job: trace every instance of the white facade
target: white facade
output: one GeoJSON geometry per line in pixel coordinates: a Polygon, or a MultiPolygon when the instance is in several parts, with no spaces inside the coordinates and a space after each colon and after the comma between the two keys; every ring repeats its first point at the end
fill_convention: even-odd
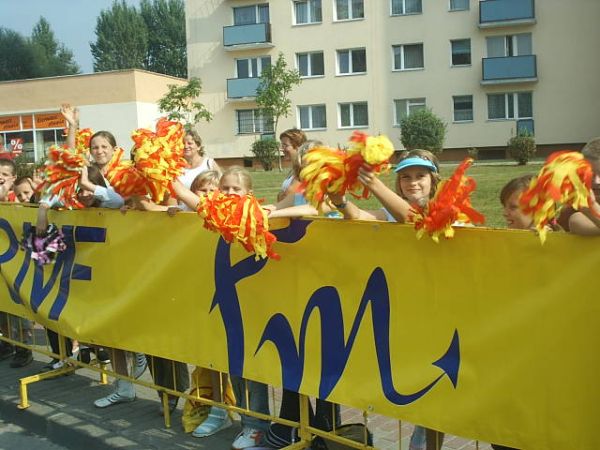
{"type": "Polygon", "coordinates": [[[310,138],[323,140],[331,145],[345,144],[353,129],[361,129],[371,134],[386,133],[400,149],[399,111],[409,112],[425,105],[449,124],[445,149],[488,148],[503,147],[519,126],[535,129],[536,143],[542,146],[577,146],[600,134],[600,86],[597,75],[600,71],[600,60],[595,47],[600,40],[600,0],[489,0],[482,2],[471,0],[297,0],[187,0],[186,5],[189,75],[202,78],[203,85],[202,101],[214,115],[213,121],[198,127],[213,156],[226,158],[250,155],[250,143],[260,137],[261,123],[250,119],[255,105],[252,92],[266,57],[274,61],[279,53],[283,53],[290,67],[299,69],[307,75],[291,95],[292,109],[290,116],[281,120],[277,132],[293,127],[305,128],[310,138]]]}

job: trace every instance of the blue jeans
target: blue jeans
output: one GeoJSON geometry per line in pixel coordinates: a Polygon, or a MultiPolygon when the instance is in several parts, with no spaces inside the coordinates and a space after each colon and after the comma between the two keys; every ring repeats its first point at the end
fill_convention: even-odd
{"type": "MultiPolygon", "coordinates": [[[[253,411],[265,414],[269,414],[268,388],[266,384],[262,383],[243,379],[245,378],[231,375],[231,381],[232,385],[238,407],[245,408],[246,403],[245,385],[247,381],[248,389],[249,409],[253,411]]],[[[266,420],[259,419],[254,417],[241,414],[241,420],[242,428],[252,428],[260,430],[264,432],[268,430],[270,422],[266,420]]]]}

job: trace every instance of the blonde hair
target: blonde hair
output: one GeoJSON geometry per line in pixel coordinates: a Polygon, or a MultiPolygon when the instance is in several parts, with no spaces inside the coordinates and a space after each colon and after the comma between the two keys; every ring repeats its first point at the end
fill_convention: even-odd
{"type": "Polygon", "coordinates": [[[303,167],[302,159],[310,149],[317,147],[323,146],[322,142],[318,140],[308,140],[299,147],[295,158],[292,162],[293,168],[293,172],[296,179],[299,179],[299,174],[303,167]]]}
{"type": "Polygon", "coordinates": [[[221,182],[226,176],[231,175],[237,176],[241,184],[248,192],[252,191],[253,187],[253,182],[250,174],[247,170],[240,166],[231,166],[222,173],[221,182]]]}
{"type": "Polygon", "coordinates": [[[600,136],[591,140],[585,145],[581,151],[585,159],[592,161],[596,161],[600,160],[600,136]]]}
{"type": "Polygon", "coordinates": [[[207,184],[212,184],[218,186],[220,178],[220,173],[215,170],[209,170],[201,173],[197,175],[191,183],[190,190],[195,193],[198,190],[203,186],[207,184]]]}
{"type": "MultiPolygon", "coordinates": [[[[431,199],[435,194],[438,184],[441,180],[439,173],[439,161],[436,155],[431,152],[427,150],[419,149],[414,149],[407,152],[403,152],[398,162],[408,158],[414,157],[423,159],[429,161],[434,164],[436,168],[436,172],[430,170],[431,184],[431,190],[429,196],[431,199]]],[[[400,188],[399,175],[396,180],[396,189],[398,193],[402,196],[402,192],[400,188]]],[[[400,173],[398,171],[398,176],[400,173]]]]}

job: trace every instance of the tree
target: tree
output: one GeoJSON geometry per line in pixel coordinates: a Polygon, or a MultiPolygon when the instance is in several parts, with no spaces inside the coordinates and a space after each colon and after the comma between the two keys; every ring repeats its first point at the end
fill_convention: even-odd
{"type": "Polygon", "coordinates": [[[79,72],[79,68],[74,60],[73,53],[62,45],[57,42],[54,34],[48,22],[45,18],[41,17],[38,23],[34,26],[31,37],[30,44],[34,55],[37,77],[48,77],[53,76],[75,74],[79,72]]]}
{"type": "MultiPolygon", "coordinates": [[[[298,71],[294,69],[287,69],[287,63],[283,53],[279,53],[278,57],[274,65],[263,68],[259,84],[257,91],[256,102],[261,111],[262,117],[269,117],[273,119],[273,130],[276,137],[277,133],[277,127],[280,117],[288,117],[291,107],[291,100],[288,98],[294,86],[298,85],[302,82],[298,71]]],[[[281,171],[281,153],[277,152],[279,171],[281,171]]]]}
{"type": "Polygon", "coordinates": [[[148,50],[148,32],[145,22],[134,6],[128,6],[125,0],[115,1],[110,9],[102,11],[98,18],[95,31],[97,40],[89,45],[94,59],[94,72],[123,69],[145,68],[145,61],[148,50]]]}
{"type": "Polygon", "coordinates": [[[187,79],[187,50],[185,20],[185,6],[183,0],[141,0],[140,11],[148,31],[148,41],[147,52],[144,64],[147,70],[187,79]]]}
{"type": "Polygon", "coordinates": [[[403,118],[400,123],[401,129],[401,141],[403,145],[407,150],[418,149],[428,150],[437,154],[442,152],[446,131],[446,124],[429,109],[423,109],[412,113],[408,116],[403,118]]]}
{"type": "Polygon", "coordinates": [[[534,137],[526,130],[519,130],[518,134],[510,139],[507,144],[510,156],[520,165],[526,165],[527,163],[536,152],[536,146],[534,137]]]}
{"type": "Polygon", "coordinates": [[[25,38],[15,31],[0,27],[0,81],[13,80],[29,78],[33,78],[35,71],[35,58],[31,47],[25,38]]]}
{"type": "Polygon", "coordinates": [[[265,171],[271,171],[273,168],[273,163],[277,158],[278,153],[279,155],[279,145],[276,140],[271,138],[265,139],[259,139],[252,143],[251,150],[258,160],[262,166],[265,171]]]}
{"type": "Polygon", "coordinates": [[[197,78],[192,77],[185,86],[168,85],[169,90],[158,102],[159,109],[161,113],[167,113],[170,120],[177,120],[182,121],[187,129],[191,129],[193,125],[203,120],[209,121],[212,119],[212,115],[201,102],[195,101],[201,92],[201,80],[197,78]]]}

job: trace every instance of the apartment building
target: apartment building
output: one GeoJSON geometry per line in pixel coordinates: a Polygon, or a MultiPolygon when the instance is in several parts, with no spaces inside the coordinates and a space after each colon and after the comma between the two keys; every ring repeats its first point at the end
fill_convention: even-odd
{"type": "Polygon", "coordinates": [[[545,152],[559,148],[580,148],[583,143],[600,133],[600,63],[597,47],[600,42],[600,1],[596,0],[387,0],[187,0],[186,5],[189,74],[203,79],[202,102],[215,114],[212,123],[198,125],[212,156],[223,158],[250,156],[251,142],[273,132],[272,122],[261,116],[254,101],[261,71],[282,53],[290,67],[299,69],[303,83],[293,90],[291,115],[281,120],[277,130],[300,126],[311,137],[333,145],[344,144],[353,130],[388,135],[400,150],[400,120],[420,108],[430,108],[448,124],[445,158],[461,157],[468,148],[477,147],[482,158],[503,157],[507,140],[521,128],[533,132],[540,149],[545,152]]]}

